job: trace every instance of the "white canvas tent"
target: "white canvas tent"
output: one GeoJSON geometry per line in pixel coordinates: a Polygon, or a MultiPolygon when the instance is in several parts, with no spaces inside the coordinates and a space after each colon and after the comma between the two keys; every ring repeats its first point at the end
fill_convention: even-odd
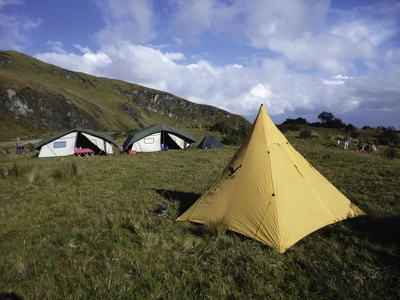
{"type": "Polygon", "coordinates": [[[93,150],[95,155],[106,155],[113,154],[113,146],[118,147],[111,137],[111,136],[104,134],[81,128],[77,128],[42,139],[33,150],[40,150],[38,157],[56,157],[73,155],[76,148],[87,148],[93,150]]]}
{"type": "Polygon", "coordinates": [[[152,125],[134,133],[130,134],[123,145],[124,150],[134,150],[137,152],[153,152],[162,150],[162,144],[170,149],[185,149],[192,143],[196,141],[192,135],[188,132],[174,127],[162,124],[157,125],[152,125]]]}

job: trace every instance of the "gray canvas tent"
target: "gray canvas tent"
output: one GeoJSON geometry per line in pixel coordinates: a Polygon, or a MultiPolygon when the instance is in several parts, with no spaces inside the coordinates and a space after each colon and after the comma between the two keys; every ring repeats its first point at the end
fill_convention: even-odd
{"type": "Polygon", "coordinates": [[[223,145],[217,137],[212,135],[206,135],[200,143],[197,148],[201,149],[216,148],[222,148],[223,146],[223,145]]]}
{"type": "Polygon", "coordinates": [[[123,145],[125,151],[135,150],[137,152],[151,152],[158,151],[162,150],[162,144],[170,149],[186,149],[191,143],[196,142],[195,138],[188,132],[168,125],[162,124],[154,124],[141,130],[135,132],[129,135],[123,145]]]}
{"type": "Polygon", "coordinates": [[[117,145],[109,135],[81,128],[76,128],[53,135],[43,139],[31,150],[40,150],[38,157],[55,157],[71,155],[75,154],[75,149],[80,148],[85,148],[93,150],[95,155],[106,155],[113,154],[112,146],[118,147],[117,145]]]}

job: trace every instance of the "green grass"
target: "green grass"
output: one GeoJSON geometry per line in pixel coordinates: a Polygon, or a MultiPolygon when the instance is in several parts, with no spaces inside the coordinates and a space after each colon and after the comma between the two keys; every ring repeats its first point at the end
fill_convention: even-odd
{"type": "Polygon", "coordinates": [[[237,146],[220,149],[173,151],[131,155],[116,155],[104,157],[70,157],[54,159],[38,159],[29,154],[0,160],[0,293],[14,292],[25,299],[394,299],[400,297],[400,248],[400,207],[399,202],[400,160],[384,158],[382,148],[376,153],[346,151],[335,146],[336,136],[307,140],[297,139],[295,133],[289,133],[288,138],[296,149],[354,203],[366,212],[367,216],[344,221],[321,229],[304,238],[283,254],[253,240],[225,230],[223,224],[212,224],[207,228],[188,222],[175,222],[176,217],[207,190],[235,153],[237,146]],[[164,201],[168,204],[169,214],[167,219],[154,216],[154,212],[164,201]]]}

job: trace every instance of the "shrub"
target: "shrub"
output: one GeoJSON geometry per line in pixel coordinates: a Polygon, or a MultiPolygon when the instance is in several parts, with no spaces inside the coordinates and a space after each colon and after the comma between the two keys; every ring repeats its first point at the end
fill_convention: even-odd
{"type": "Polygon", "coordinates": [[[212,131],[219,131],[220,133],[225,134],[225,137],[220,141],[224,144],[229,145],[238,145],[242,144],[248,133],[250,128],[250,124],[241,124],[237,129],[227,122],[223,121],[224,122],[219,122],[213,125],[211,128],[212,131]]]}
{"type": "Polygon", "coordinates": [[[353,139],[357,138],[360,134],[358,131],[354,130],[355,131],[351,131],[350,135],[353,139]]]}
{"type": "Polygon", "coordinates": [[[390,148],[384,151],[384,155],[389,158],[392,159],[396,158],[398,156],[398,152],[397,150],[393,148],[390,148]]]}
{"type": "Polygon", "coordinates": [[[299,125],[295,124],[282,124],[278,126],[277,126],[279,130],[283,133],[287,132],[288,131],[300,131],[301,127],[299,125]]]}
{"type": "Polygon", "coordinates": [[[300,132],[299,137],[302,138],[306,139],[310,139],[312,138],[312,134],[311,130],[304,130],[300,132]]]}
{"type": "Polygon", "coordinates": [[[387,145],[391,143],[395,144],[395,146],[398,142],[399,144],[400,138],[397,132],[394,127],[391,127],[385,128],[383,126],[382,131],[378,136],[378,141],[383,145],[387,145]]]}

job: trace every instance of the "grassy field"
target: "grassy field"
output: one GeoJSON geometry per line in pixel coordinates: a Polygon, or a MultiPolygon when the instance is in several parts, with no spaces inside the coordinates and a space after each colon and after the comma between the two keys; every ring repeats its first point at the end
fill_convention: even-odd
{"type": "Polygon", "coordinates": [[[0,160],[0,293],[14,293],[25,299],[395,299],[400,297],[400,160],[386,158],[381,147],[375,153],[346,151],[336,145],[335,138],[321,136],[310,140],[298,139],[295,133],[288,133],[288,139],[303,156],[354,203],[365,212],[367,216],[344,221],[321,229],[304,238],[283,254],[253,240],[222,229],[215,230],[188,222],[175,222],[176,218],[207,190],[235,153],[237,147],[225,147],[221,149],[174,151],[129,155],[117,155],[102,157],[69,157],[53,159],[37,159],[32,153],[0,160]],[[154,214],[164,200],[170,210],[167,218],[157,218],[154,214]]]}

